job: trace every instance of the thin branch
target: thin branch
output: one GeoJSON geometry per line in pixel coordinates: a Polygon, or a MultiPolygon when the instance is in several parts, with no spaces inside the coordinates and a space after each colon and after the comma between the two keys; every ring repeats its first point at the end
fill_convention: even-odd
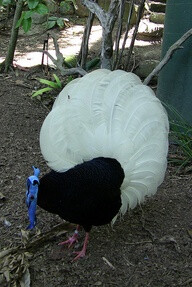
{"type": "Polygon", "coordinates": [[[121,61],[125,47],[128,36],[128,34],[130,27],[131,19],[133,11],[134,5],[134,0],[131,0],[131,4],[130,5],[128,17],[126,26],[126,30],[122,46],[121,52],[119,58],[117,62],[116,67],[118,67],[118,66],[121,61]]]}
{"type": "Polygon", "coordinates": [[[59,69],[62,76],[68,75],[72,75],[77,74],[84,76],[87,72],[83,69],[79,67],[75,68],[66,69],[63,67],[64,57],[63,59],[63,54],[60,52],[59,47],[57,40],[57,36],[52,32],[51,31],[50,35],[53,39],[55,49],[56,53],[56,59],[47,51],[43,51],[43,53],[47,55],[58,69],[59,69]]]}
{"type": "Polygon", "coordinates": [[[125,0],[122,0],[120,4],[119,14],[118,19],[118,28],[116,36],[115,47],[115,53],[116,59],[114,61],[113,66],[113,70],[115,69],[118,61],[119,49],[120,40],[122,32],[123,21],[122,20],[124,14],[125,8],[125,0]]]}
{"type": "Polygon", "coordinates": [[[116,12],[119,8],[120,3],[119,2],[121,1],[117,0],[112,0],[111,2],[107,13],[106,16],[107,23],[106,24],[109,30],[112,31],[112,30],[114,26],[114,24],[116,20],[117,16],[116,17],[116,12]]]}
{"type": "MultiPolygon", "coordinates": [[[[47,242],[64,233],[66,233],[74,228],[74,225],[67,222],[63,222],[55,226],[50,230],[42,234],[37,237],[33,236],[31,239],[27,238],[27,242],[23,247],[23,244],[16,247],[6,249],[0,252],[0,259],[2,259],[10,254],[13,254],[18,252],[20,255],[20,253],[28,251],[28,252],[35,251],[41,246],[47,242]]],[[[30,235],[30,232],[28,231],[24,231],[27,233],[30,235]]]]}
{"type": "Polygon", "coordinates": [[[178,40],[170,47],[162,60],[156,67],[148,76],[143,82],[143,84],[148,85],[152,78],[159,73],[162,69],[168,62],[176,50],[179,49],[184,48],[180,45],[183,43],[192,35],[192,29],[190,29],[178,40]]]}
{"type": "Polygon", "coordinates": [[[56,59],[57,63],[58,64],[54,63],[58,68],[61,67],[62,67],[64,59],[63,56],[64,55],[60,52],[59,47],[57,40],[58,39],[57,35],[53,32],[49,32],[49,35],[52,37],[55,49],[56,55],[57,61],[56,59]]]}
{"type": "Polygon", "coordinates": [[[141,0],[141,4],[140,4],[137,18],[135,27],[131,42],[129,49],[125,66],[125,70],[128,71],[129,69],[130,62],[131,56],[133,49],[136,37],[138,30],[138,29],[140,22],[141,19],[143,14],[145,2],[145,0],[141,0]]]}
{"type": "Polygon", "coordinates": [[[83,69],[81,67],[71,68],[70,69],[66,69],[58,64],[57,60],[55,59],[54,58],[48,51],[44,51],[44,52],[51,60],[54,64],[59,70],[62,76],[71,75],[79,74],[79,75],[83,76],[87,74],[87,72],[83,69]]]}
{"type": "Polygon", "coordinates": [[[91,12],[90,11],[87,21],[86,26],[84,30],[83,39],[82,38],[81,48],[79,54],[79,59],[78,61],[80,65],[84,70],[85,68],[88,52],[88,47],[89,39],[93,23],[95,16],[95,14],[91,12]]]}
{"type": "Polygon", "coordinates": [[[82,4],[87,7],[90,11],[96,15],[100,22],[102,26],[105,26],[106,24],[106,14],[102,8],[96,3],[88,0],[81,0],[82,4]]]}
{"type": "Polygon", "coordinates": [[[60,70],[62,76],[70,75],[74,75],[78,74],[82,76],[86,75],[87,73],[85,70],[80,67],[75,67],[77,68],[63,69],[65,68],[61,69],[60,70]]]}

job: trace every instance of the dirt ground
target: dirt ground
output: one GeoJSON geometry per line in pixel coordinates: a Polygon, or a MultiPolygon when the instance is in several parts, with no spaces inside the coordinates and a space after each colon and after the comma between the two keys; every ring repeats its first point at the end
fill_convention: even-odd
{"type": "MultiPolygon", "coordinates": [[[[176,174],[176,167],[169,165],[164,183],[160,187],[156,195],[146,201],[143,205],[128,213],[123,219],[116,222],[112,230],[111,226],[93,227],[86,257],[76,262],[70,263],[73,257],[72,250],[56,245],[65,239],[72,233],[72,229],[64,235],[56,235],[54,240],[49,240],[44,244],[36,247],[31,258],[29,267],[32,287],[97,286],[145,287],[149,286],[154,287],[192,286],[192,179],[191,174],[176,174]]],[[[45,77],[41,72],[35,75],[25,71],[15,70],[14,72],[0,75],[0,124],[1,128],[0,145],[0,174],[1,192],[6,198],[0,200],[0,250],[13,246],[21,246],[21,229],[25,229],[28,223],[25,201],[25,185],[26,179],[32,172],[32,165],[38,166],[43,174],[48,170],[41,155],[39,147],[39,131],[45,117],[48,112],[46,107],[36,100],[31,100],[31,92],[37,84],[35,76],[45,77]]],[[[63,221],[59,217],[49,214],[38,208],[38,226],[42,234],[63,221]]],[[[84,234],[82,230],[79,242],[74,248],[80,249],[83,241],[84,234]]],[[[4,37],[4,48],[8,39],[4,37]]],[[[22,46],[23,37],[18,44],[22,46]]]]}

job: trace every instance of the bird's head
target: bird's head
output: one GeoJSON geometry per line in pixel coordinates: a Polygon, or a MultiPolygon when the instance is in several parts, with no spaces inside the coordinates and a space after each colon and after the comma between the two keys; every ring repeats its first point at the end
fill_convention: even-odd
{"type": "Polygon", "coordinates": [[[39,179],[38,177],[40,173],[40,170],[37,168],[33,166],[34,173],[33,175],[28,177],[27,182],[26,201],[26,202],[28,209],[28,215],[30,223],[27,228],[28,229],[33,229],[36,225],[36,215],[37,197],[38,193],[39,179]]]}

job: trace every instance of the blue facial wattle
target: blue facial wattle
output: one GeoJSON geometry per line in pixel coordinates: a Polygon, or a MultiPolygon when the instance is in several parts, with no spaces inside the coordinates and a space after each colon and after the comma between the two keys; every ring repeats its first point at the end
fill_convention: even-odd
{"type": "Polygon", "coordinates": [[[35,174],[29,177],[28,176],[27,183],[26,200],[26,204],[28,208],[28,215],[30,223],[27,228],[28,229],[33,229],[36,225],[37,220],[36,219],[36,215],[37,197],[38,193],[39,179],[38,177],[40,173],[40,170],[37,168],[33,167],[34,173],[35,174]]]}

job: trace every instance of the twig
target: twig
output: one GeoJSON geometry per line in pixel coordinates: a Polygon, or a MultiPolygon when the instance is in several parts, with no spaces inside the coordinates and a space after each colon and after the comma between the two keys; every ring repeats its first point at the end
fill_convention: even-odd
{"type": "Polygon", "coordinates": [[[115,268],[112,264],[112,263],[109,262],[108,259],[107,259],[104,257],[101,258],[105,261],[104,262],[108,264],[110,268],[113,268],[111,269],[115,270],[115,268]]]}
{"type": "Polygon", "coordinates": [[[71,224],[66,222],[59,224],[55,226],[49,231],[45,233],[37,238],[33,240],[29,243],[26,244],[25,248],[27,251],[31,251],[35,249],[40,246],[46,242],[51,240],[57,236],[62,234],[65,233],[75,227],[71,224]]]}
{"type": "Polygon", "coordinates": [[[115,53],[116,59],[114,61],[113,66],[113,70],[115,69],[118,61],[119,49],[119,45],[122,32],[123,21],[122,20],[124,14],[125,8],[125,0],[123,0],[120,2],[120,6],[118,20],[118,28],[116,36],[115,47],[115,53]]]}
{"type": "Polygon", "coordinates": [[[119,65],[121,61],[125,47],[128,36],[128,34],[130,26],[131,19],[134,5],[134,0],[131,0],[131,4],[130,5],[128,17],[126,27],[126,29],[123,42],[120,55],[115,67],[116,69],[119,65]]]}
{"type": "MultiPolygon", "coordinates": [[[[82,41],[81,46],[81,48],[79,54],[79,60],[78,60],[80,65],[84,70],[85,68],[88,52],[88,44],[91,31],[95,15],[94,13],[90,12],[88,17],[87,22],[85,27],[82,41]]],[[[97,0],[94,1],[97,3],[97,0]]]]}
{"type": "Polygon", "coordinates": [[[64,222],[55,226],[49,231],[45,233],[37,238],[28,243],[23,247],[20,244],[19,246],[7,249],[4,250],[0,252],[0,259],[1,259],[10,254],[26,252],[26,251],[30,252],[37,249],[37,247],[39,247],[46,242],[53,239],[56,236],[60,235],[62,233],[60,232],[65,233],[69,230],[73,228],[73,225],[69,223],[64,222]]]}
{"type": "Polygon", "coordinates": [[[82,4],[88,8],[92,13],[96,15],[100,22],[102,26],[105,26],[106,24],[106,14],[102,8],[96,3],[88,0],[82,0],[82,4]]]}
{"type": "Polygon", "coordinates": [[[125,66],[125,70],[128,71],[129,69],[130,62],[131,56],[133,49],[136,37],[138,30],[138,29],[140,22],[141,19],[143,14],[145,2],[145,0],[141,0],[141,4],[140,4],[138,13],[136,22],[135,27],[132,38],[128,53],[126,62],[125,66]]]}
{"type": "Polygon", "coordinates": [[[153,243],[153,241],[151,240],[147,240],[145,241],[131,242],[125,242],[126,245],[140,245],[148,243],[153,243]]]}
{"type": "Polygon", "coordinates": [[[184,48],[180,45],[185,42],[192,34],[192,29],[190,29],[178,40],[169,48],[165,55],[163,59],[156,67],[148,76],[143,82],[143,84],[148,85],[152,78],[159,73],[162,69],[168,62],[172,56],[174,52],[178,49],[184,48]]]}
{"type": "Polygon", "coordinates": [[[60,52],[59,47],[57,40],[57,36],[52,32],[49,33],[53,40],[56,53],[56,59],[47,51],[43,51],[43,53],[47,55],[58,69],[60,70],[62,76],[68,75],[72,75],[77,74],[84,76],[87,72],[83,69],[79,67],[74,68],[66,69],[63,67],[64,57],[63,59],[63,54],[60,52]]]}

